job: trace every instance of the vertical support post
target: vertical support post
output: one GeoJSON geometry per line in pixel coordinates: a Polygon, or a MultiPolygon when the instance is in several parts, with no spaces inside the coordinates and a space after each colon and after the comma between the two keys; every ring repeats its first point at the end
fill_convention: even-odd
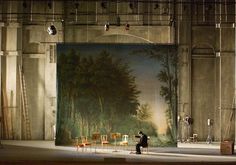
{"type": "MultiPolygon", "coordinates": [[[[235,55],[234,60],[235,58],[234,67],[235,65],[234,72],[234,90],[235,88],[234,93],[234,106],[233,104],[234,108],[234,113],[236,113],[236,99],[235,101],[236,97],[236,15],[235,16],[235,20],[234,24],[233,28],[234,26],[235,38],[235,46],[234,51],[235,55]]],[[[235,119],[234,122],[235,120],[235,131],[234,129],[235,133],[235,145],[236,143],[236,114],[234,115],[235,119]]],[[[236,0],[235,1],[235,6],[234,13],[236,14],[236,0]]]]}
{"type": "Polygon", "coordinates": [[[220,19],[219,34],[219,54],[217,56],[219,59],[219,104],[220,120],[220,141],[222,141],[222,102],[221,87],[221,59],[222,43],[221,41],[222,39],[221,35],[222,31],[221,27],[222,15],[222,5],[220,2],[220,19]]]}
{"type": "Polygon", "coordinates": [[[1,58],[3,54],[2,49],[2,29],[3,23],[0,23],[0,147],[2,147],[1,141],[2,137],[2,125],[3,121],[2,114],[2,105],[1,107],[2,103],[1,104],[2,97],[2,93],[1,95],[2,91],[2,85],[1,87],[2,83],[1,85],[2,77],[2,73],[1,75],[2,69],[1,69],[2,67],[1,62],[1,58]]]}
{"type": "Polygon", "coordinates": [[[21,109],[19,105],[19,101],[18,80],[18,66],[17,68],[18,61],[18,57],[21,56],[22,42],[22,36],[21,25],[18,23],[13,23],[11,22],[7,24],[5,34],[6,32],[6,43],[4,49],[4,56],[6,56],[5,65],[5,71],[4,82],[4,86],[6,93],[6,98],[8,103],[5,105],[8,111],[7,112],[7,118],[5,118],[9,127],[8,135],[10,135],[6,138],[13,139],[21,139],[21,109]]]}

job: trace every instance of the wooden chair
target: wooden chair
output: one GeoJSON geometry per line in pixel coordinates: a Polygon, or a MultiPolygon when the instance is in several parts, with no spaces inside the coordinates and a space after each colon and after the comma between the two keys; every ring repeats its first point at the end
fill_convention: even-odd
{"type": "Polygon", "coordinates": [[[115,146],[117,145],[117,139],[121,137],[121,133],[111,133],[110,136],[112,140],[113,138],[115,146]]]}
{"type": "Polygon", "coordinates": [[[92,142],[95,146],[95,154],[96,152],[96,147],[97,143],[100,139],[100,133],[96,132],[92,134],[92,142]]]}
{"type": "Polygon", "coordinates": [[[91,142],[89,142],[87,136],[81,136],[81,144],[82,144],[86,147],[87,146],[91,146],[91,142]]]}
{"type": "Polygon", "coordinates": [[[126,135],[122,135],[122,142],[121,140],[120,145],[126,145],[127,147],[128,143],[128,137],[130,136],[126,135]]]}
{"type": "Polygon", "coordinates": [[[121,137],[121,133],[111,133],[110,136],[111,138],[114,142],[115,148],[114,146],[116,152],[117,150],[117,139],[121,137]]]}
{"type": "Polygon", "coordinates": [[[101,143],[102,147],[104,145],[110,144],[109,143],[107,135],[101,135],[101,143]]]}
{"type": "Polygon", "coordinates": [[[92,143],[88,141],[88,137],[86,136],[82,136],[81,138],[81,142],[84,146],[84,147],[86,150],[87,152],[87,147],[89,146],[90,147],[90,151],[91,153],[91,149],[92,143]]]}
{"type": "Polygon", "coordinates": [[[79,143],[79,138],[77,136],[75,139],[75,143],[76,151],[78,151],[80,147],[81,148],[83,152],[84,150],[84,145],[81,143],[79,143]]]}

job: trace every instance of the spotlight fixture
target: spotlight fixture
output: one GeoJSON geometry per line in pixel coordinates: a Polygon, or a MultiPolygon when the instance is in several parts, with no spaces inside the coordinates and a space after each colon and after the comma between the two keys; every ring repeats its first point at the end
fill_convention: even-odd
{"type": "Polygon", "coordinates": [[[47,4],[49,9],[52,9],[52,4],[51,0],[50,1],[49,0],[47,4]]]}
{"type": "Polygon", "coordinates": [[[187,125],[192,125],[193,123],[193,118],[192,118],[188,116],[186,116],[184,120],[187,125]]]}
{"type": "Polygon", "coordinates": [[[216,57],[220,57],[221,55],[221,53],[219,52],[217,52],[215,53],[216,57]]]}
{"type": "Polygon", "coordinates": [[[120,26],[120,18],[121,17],[117,16],[117,26],[120,26]]]}
{"type": "Polygon", "coordinates": [[[163,7],[162,10],[162,15],[167,15],[169,12],[169,8],[167,7],[163,7]]]}
{"type": "Polygon", "coordinates": [[[208,126],[212,125],[212,120],[211,119],[207,119],[207,124],[208,126]]]}
{"type": "Polygon", "coordinates": [[[178,114],[177,119],[177,121],[180,122],[181,120],[181,118],[178,114]]]}
{"type": "Polygon", "coordinates": [[[169,22],[169,26],[174,26],[175,22],[173,18],[170,18],[169,22]]]}
{"type": "Polygon", "coordinates": [[[221,28],[221,23],[216,23],[216,27],[215,25],[216,28],[221,28]]]}
{"type": "Polygon", "coordinates": [[[129,7],[132,11],[134,8],[134,4],[133,3],[129,3],[129,7]]]}
{"type": "Polygon", "coordinates": [[[133,10],[138,8],[138,1],[137,0],[133,0],[133,1],[129,3],[129,7],[132,11],[133,10]]]}
{"type": "Polygon", "coordinates": [[[109,30],[109,22],[107,22],[104,27],[104,30],[107,31],[109,30]]]}
{"type": "Polygon", "coordinates": [[[107,9],[107,2],[101,2],[101,6],[103,9],[107,9]]]}
{"type": "Polygon", "coordinates": [[[54,25],[50,25],[47,30],[48,34],[51,35],[56,35],[57,31],[55,26],[54,25]]]}
{"type": "Polygon", "coordinates": [[[26,1],[22,1],[24,2],[22,4],[23,8],[27,8],[27,4],[26,1]]]}
{"type": "Polygon", "coordinates": [[[125,30],[129,30],[130,26],[129,23],[126,23],[125,28],[125,30]]]}
{"type": "Polygon", "coordinates": [[[78,9],[79,5],[79,3],[77,2],[73,5],[75,5],[75,9],[78,9]]]}
{"type": "Polygon", "coordinates": [[[205,9],[206,11],[210,11],[212,8],[212,6],[210,5],[206,5],[205,9]]]}
{"type": "Polygon", "coordinates": [[[154,8],[155,10],[159,8],[159,4],[157,3],[156,3],[154,8]]]}

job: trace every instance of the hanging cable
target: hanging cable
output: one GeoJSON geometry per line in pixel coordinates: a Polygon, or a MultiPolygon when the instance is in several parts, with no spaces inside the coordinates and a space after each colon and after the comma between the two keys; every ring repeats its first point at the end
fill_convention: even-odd
{"type": "Polygon", "coordinates": [[[87,10],[86,8],[87,11],[86,20],[87,23],[86,28],[86,40],[88,43],[88,1],[86,1],[87,7],[86,5],[87,10]]]}
{"type": "Polygon", "coordinates": [[[202,13],[202,17],[204,23],[205,21],[205,0],[203,0],[202,13]]]}
{"type": "Polygon", "coordinates": [[[148,1],[148,42],[150,40],[149,37],[149,27],[150,19],[149,21],[150,17],[150,1],[148,1]]]}
{"type": "Polygon", "coordinates": [[[227,1],[226,0],[224,1],[225,3],[224,2],[225,11],[225,22],[227,22],[227,1]]]}
{"type": "Polygon", "coordinates": [[[31,0],[31,4],[30,7],[31,5],[30,10],[30,20],[32,23],[33,17],[33,1],[31,0]]]}
{"type": "Polygon", "coordinates": [[[78,7],[79,5],[77,1],[75,4],[75,20],[76,24],[78,20],[78,7]]]}
{"type": "Polygon", "coordinates": [[[55,6],[55,5],[54,1],[52,1],[52,5],[53,13],[53,23],[55,20],[54,16],[55,10],[54,12],[55,6]]]}
{"type": "Polygon", "coordinates": [[[12,14],[12,1],[10,1],[10,14],[9,18],[10,16],[9,21],[11,22],[12,17],[11,12],[12,14]]]}
{"type": "Polygon", "coordinates": [[[50,4],[52,5],[50,5],[49,4],[49,9],[51,6],[53,10],[53,17],[52,21],[53,23],[49,26],[47,30],[48,34],[51,35],[56,35],[57,34],[57,30],[55,26],[54,26],[53,22],[54,23],[55,19],[54,17],[55,13],[54,11],[55,7],[54,1],[51,3],[53,4],[49,3],[50,4]]]}

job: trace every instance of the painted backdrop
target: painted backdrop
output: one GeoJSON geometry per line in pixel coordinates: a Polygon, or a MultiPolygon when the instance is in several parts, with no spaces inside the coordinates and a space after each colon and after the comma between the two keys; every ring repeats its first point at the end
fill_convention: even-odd
{"type": "Polygon", "coordinates": [[[118,132],[122,134],[128,134],[131,138],[141,130],[150,137],[150,145],[155,146],[176,146],[176,125],[177,103],[177,47],[172,45],[134,44],[85,44],[57,44],[57,118],[56,145],[71,145],[76,137],[85,136],[91,137],[92,133],[96,132],[109,135],[113,132],[118,132]]]}

